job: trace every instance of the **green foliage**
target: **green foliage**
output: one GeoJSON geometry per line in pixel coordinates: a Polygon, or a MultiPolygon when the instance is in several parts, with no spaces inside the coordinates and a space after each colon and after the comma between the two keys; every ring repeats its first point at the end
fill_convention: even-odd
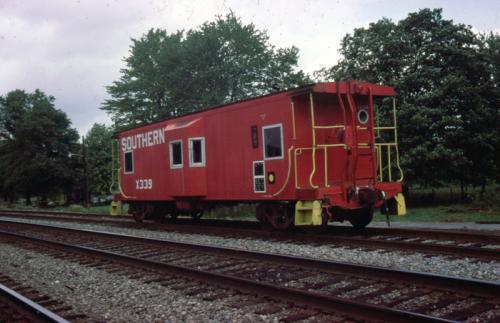
{"type": "Polygon", "coordinates": [[[169,35],[165,30],[152,29],[139,40],[132,39],[131,54],[125,59],[126,67],[121,70],[122,77],[106,88],[113,98],[104,103],[103,109],[110,113],[116,125],[132,125],[144,122],[149,122],[174,115],[177,102],[177,95],[173,90],[179,86],[177,76],[182,54],[181,40],[183,32],[169,35]]]}
{"type": "Polygon", "coordinates": [[[122,71],[121,79],[106,88],[112,97],[104,103],[102,108],[109,113],[118,127],[150,122],[167,117],[173,116],[270,92],[274,83],[282,83],[284,87],[292,87],[308,83],[311,79],[301,71],[296,71],[298,56],[298,49],[294,47],[277,49],[269,43],[267,33],[259,30],[252,24],[244,24],[232,12],[223,17],[219,16],[212,22],[207,22],[196,29],[185,32],[180,31],[170,34],[160,29],[152,29],[139,39],[133,39],[130,54],[125,60],[126,66],[122,71]]]}
{"type": "Polygon", "coordinates": [[[76,212],[80,213],[84,211],[84,207],[82,205],[76,204],[71,204],[69,207],[70,212],[76,212]]]}
{"type": "Polygon", "coordinates": [[[87,134],[85,139],[87,164],[89,180],[89,188],[92,195],[100,196],[109,194],[109,192],[111,181],[111,151],[112,129],[102,124],[95,123],[87,134]]]}
{"type": "Polygon", "coordinates": [[[403,164],[408,181],[436,187],[448,182],[458,182],[485,185],[489,179],[498,178],[498,152],[500,148],[500,129],[498,125],[499,88],[498,79],[499,45],[497,36],[484,37],[474,34],[469,26],[442,19],[441,9],[423,9],[396,23],[386,19],[370,24],[368,28],[358,28],[351,34],[347,34],[342,41],[340,53],[344,56],[336,66],[316,72],[318,77],[329,79],[358,79],[395,86],[398,96],[398,116],[400,144],[403,164]]]}
{"type": "MultiPolygon", "coordinates": [[[[391,222],[465,222],[488,221],[493,221],[497,222],[500,221],[500,210],[480,210],[472,208],[469,206],[461,204],[455,204],[457,205],[425,207],[420,207],[408,208],[406,216],[392,216],[390,219],[391,222]]],[[[374,221],[385,222],[385,216],[377,212],[374,217],[374,221]]]]}
{"type": "Polygon", "coordinates": [[[0,180],[2,191],[12,199],[18,194],[26,195],[28,199],[32,196],[41,196],[44,203],[49,194],[67,192],[74,182],[75,163],[70,157],[70,153],[77,149],[78,132],[71,128],[71,123],[65,113],[54,107],[54,98],[37,89],[34,93],[29,93],[19,90],[15,90],[0,98],[0,136],[2,140],[0,144],[0,169],[2,169],[0,180]]]}
{"type": "Polygon", "coordinates": [[[472,195],[472,204],[477,207],[493,209],[500,210],[500,188],[493,189],[491,188],[481,192],[475,192],[472,195]]]}

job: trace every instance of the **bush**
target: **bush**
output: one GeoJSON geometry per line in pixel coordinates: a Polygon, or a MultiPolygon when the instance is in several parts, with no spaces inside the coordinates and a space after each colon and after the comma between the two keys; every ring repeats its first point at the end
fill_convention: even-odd
{"type": "Polygon", "coordinates": [[[73,204],[69,206],[71,212],[83,212],[84,208],[82,205],[74,204],[73,204]]]}
{"type": "Polygon", "coordinates": [[[496,208],[500,208],[500,188],[497,188],[493,189],[487,189],[482,195],[480,192],[476,192],[470,196],[473,202],[473,206],[480,208],[486,208],[491,209],[496,208]]]}

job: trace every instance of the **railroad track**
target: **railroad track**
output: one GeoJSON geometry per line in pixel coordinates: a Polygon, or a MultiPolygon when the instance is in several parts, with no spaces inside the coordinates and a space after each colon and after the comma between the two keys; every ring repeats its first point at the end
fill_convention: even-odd
{"type": "Polygon", "coordinates": [[[249,221],[202,220],[198,222],[180,219],[161,224],[153,223],[136,224],[130,217],[122,216],[117,218],[103,215],[84,215],[72,213],[54,213],[34,211],[13,211],[0,210],[0,215],[12,216],[35,219],[43,219],[63,221],[75,221],[87,223],[108,224],[128,228],[144,228],[149,230],[170,231],[200,234],[198,233],[218,235],[229,237],[245,237],[278,241],[291,241],[308,244],[328,244],[345,247],[359,247],[371,250],[378,249],[385,249],[418,252],[435,255],[447,255],[462,258],[466,257],[485,260],[500,260],[500,235],[493,233],[463,231],[386,228],[368,228],[361,230],[355,230],[349,227],[335,226],[330,226],[325,230],[314,230],[305,233],[300,229],[290,232],[264,232],[257,223],[249,221]]]}
{"type": "Polygon", "coordinates": [[[267,297],[308,307],[310,313],[332,313],[369,321],[393,321],[404,322],[477,320],[494,322],[500,320],[500,283],[427,274],[303,258],[261,253],[168,241],[153,240],[109,233],[0,221],[1,229],[0,236],[12,239],[19,239],[36,244],[78,253],[90,254],[95,257],[188,278],[267,297]]]}
{"type": "Polygon", "coordinates": [[[48,296],[41,294],[34,289],[21,283],[15,281],[6,275],[0,274],[0,322],[42,322],[65,323],[69,323],[68,320],[77,321],[82,321],[86,319],[86,316],[82,314],[76,314],[71,307],[64,304],[63,302],[55,300],[48,296]]]}

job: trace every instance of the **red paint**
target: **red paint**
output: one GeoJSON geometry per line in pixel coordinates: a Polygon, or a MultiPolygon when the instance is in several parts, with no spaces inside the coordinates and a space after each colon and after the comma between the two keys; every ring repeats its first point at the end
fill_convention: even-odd
{"type": "Polygon", "coordinates": [[[164,130],[164,143],[158,144],[157,135],[146,146],[133,150],[134,168],[133,174],[124,174],[124,156],[121,150],[121,184],[124,195],[120,198],[125,201],[195,201],[199,205],[205,202],[228,201],[252,201],[314,199],[330,198],[330,203],[346,208],[360,208],[357,200],[348,196],[359,187],[369,187],[381,189],[390,197],[401,191],[401,183],[377,183],[376,178],[376,162],[373,129],[373,96],[394,96],[396,92],[390,87],[353,81],[352,82],[322,83],[234,103],[124,131],[119,134],[120,139],[160,129],[164,130]],[[264,161],[265,165],[266,193],[254,193],[253,162],[264,160],[262,127],[281,123],[283,132],[283,158],[264,161]],[[348,148],[327,148],[328,169],[327,188],[324,182],[324,149],[316,149],[316,171],[313,177],[313,184],[319,188],[312,188],[309,182],[312,166],[312,155],[310,149],[298,155],[296,168],[292,157],[289,180],[286,184],[289,161],[289,148],[312,147],[311,117],[309,95],[312,91],[314,100],[316,125],[345,124],[345,129],[316,129],[316,144],[346,144],[348,148]],[[205,167],[189,167],[188,139],[193,137],[205,137],[205,167]],[[181,139],[183,164],[181,168],[170,169],[169,142],[181,139]],[[362,107],[366,107],[371,121],[364,125],[358,123],[357,112],[362,107]],[[152,180],[152,189],[137,189],[137,180],[152,180]],[[294,102],[296,138],[293,138],[292,103],[294,102]],[[274,184],[268,183],[267,176],[270,171],[275,175],[274,184]],[[254,148],[255,140],[253,126],[257,127],[258,147],[254,148]],[[368,143],[369,147],[356,149],[356,144],[368,143]],[[367,130],[356,130],[357,126],[367,127],[367,130]],[[274,196],[283,187],[282,192],[274,196]]]}

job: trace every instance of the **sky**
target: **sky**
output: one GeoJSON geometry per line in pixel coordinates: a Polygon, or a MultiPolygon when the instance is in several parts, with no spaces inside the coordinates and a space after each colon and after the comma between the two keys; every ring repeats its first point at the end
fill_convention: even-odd
{"type": "Polygon", "coordinates": [[[310,74],[320,68],[333,66],[340,57],[338,50],[341,38],[355,28],[363,27],[384,17],[397,21],[422,8],[443,8],[443,17],[469,25],[477,32],[500,32],[500,1],[486,0],[465,1],[461,0],[438,1],[424,0],[306,0],[150,0],[0,0],[0,96],[16,89],[23,89],[30,92],[39,89],[56,98],[56,107],[66,112],[80,134],[85,134],[95,122],[111,124],[109,117],[100,108],[103,101],[109,97],[105,87],[120,78],[120,69],[124,67],[123,57],[128,56],[132,38],[138,39],[151,28],[161,28],[171,32],[195,28],[206,21],[213,20],[216,15],[223,15],[232,10],[245,23],[253,23],[259,30],[267,30],[271,44],[280,47],[297,46],[300,51],[299,67],[310,74]]]}

